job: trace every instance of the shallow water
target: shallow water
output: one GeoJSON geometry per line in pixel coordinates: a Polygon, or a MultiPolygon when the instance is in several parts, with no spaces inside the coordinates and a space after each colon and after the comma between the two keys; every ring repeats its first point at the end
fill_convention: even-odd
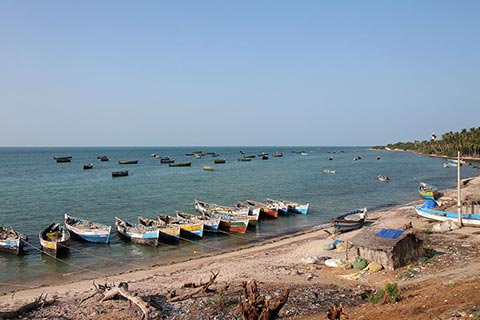
{"type": "MultiPolygon", "coordinates": [[[[329,222],[333,217],[350,210],[365,207],[372,209],[396,205],[418,200],[417,181],[424,180],[442,189],[454,187],[456,182],[456,168],[443,168],[443,160],[409,153],[377,151],[362,147],[118,147],[92,148],[0,148],[0,224],[14,227],[28,236],[31,246],[27,246],[25,255],[19,257],[0,253],[0,283],[6,288],[7,284],[38,285],[53,279],[67,280],[82,274],[107,274],[119,266],[130,269],[151,264],[157,264],[242,245],[267,238],[294,232],[302,228],[329,222]],[[262,201],[266,198],[283,198],[302,203],[310,203],[309,215],[291,215],[272,220],[262,220],[256,228],[244,234],[227,234],[207,235],[201,240],[191,241],[185,240],[176,245],[162,245],[157,248],[126,243],[113,232],[110,245],[81,243],[72,240],[70,254],[61,262],[39,253],[38,231],[52,222],[62,222],[64,212],[104,224],[113,225],[115,216],[134,222],[138,216],[154,217],[156,213],[174,214],[175,210],[194,213],[193,202],[195,198],[206,201],[229,205],[238,200],[251,199],[262,201]],[[241,150],[248,154],[283,152],[284,157],[260,160],[258,156],[250,162],[238,162],[241,150]],[[153,153],[173,157],[177,162],[192,161],[192,166],[171,168],[149,155],[153,153]],[[213,156],[207,155],[200,159],[185,155],[193,150],[214,151],[227,160],[225,164],[213,164],[213,156]],[[73,155],[72,163],[55,163],[53,155],[73,155]],[[112,178],[111,172],[126,169],[131,173],[128,177],[112,178]],[[136,165],[118,165],[119,159],[140,160],[136,165]],[[385,183],[377,180],[376,175],[389,175],[392,181],[385,183]],[[204,164],[215,165],[215,172],[202,170],[204,164]],[[83,163],[94,163],[94,169],[83,171],[83,163]],[[102,163],[96,156],[109,155],[110,161],[102,163]],[[291,150],[306,150],[308,155],[295,154],[291,150]],[[322,172],[324,168],[337,170],[335,174],[322,172]]],[[[471,166],[462,167],[462,177],[470,176],[479,171],[471,166]]]]}

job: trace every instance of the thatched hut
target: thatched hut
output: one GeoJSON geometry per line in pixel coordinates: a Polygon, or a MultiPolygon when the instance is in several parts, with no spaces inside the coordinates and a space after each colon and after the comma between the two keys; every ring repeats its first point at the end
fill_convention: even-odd
{"type": "Polygon", "coordinates": [[[350,242],[356,250],[357,255],[369,261],[374,261],[380,264],[387,270],[392,270],[409,264],[416,261],[424,255],[423,241],[417,237],[415,233],[411,232],[404,232],[395,238],[385,238],[378,235],[382,229],[378,228],[365,228],[351,239],[350,242]]]}

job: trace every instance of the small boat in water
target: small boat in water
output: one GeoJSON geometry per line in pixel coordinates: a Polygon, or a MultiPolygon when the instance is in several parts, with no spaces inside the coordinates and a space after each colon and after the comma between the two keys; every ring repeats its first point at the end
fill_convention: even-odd
{"type": "Polygon", "coordinates": [[[117,231],[122,238],[133,243],[150,245],[153,246],[158,246],[159,233],[159,229],[155,227],[149,227],[142,225],[134,225],[115,216],[115,226],[117,231]]]}
{"type": "Polygon", "coordinates": [[[72,235],[78,239],[89,242],[98,243],[109,243],[109,241],[111,230],[111,226],[107,226],[82,219],[71,216],[65,213],[64,218],[65,227],[72,235]]]}
{"type": "Polygon", "coordinates": [[[53,223],[43,229],[39,234],[39,238],[40,244],[42,248],[42,252],[55,257],[59,256],[68,252],[68,248],[70,237],[69,231],[58,223],[53,223]]]}
{"type": "Polygon", "coordinates": [[[323,172],[326,173],[331,173],[335,174],[336,172],[336,170],[332,169],[323,169],[323,172]]]}
{"type": "Polygon", "coordinates": [[[220,222],[220,218],[216,217],[208,216],[204,215],[198,216],[200,215],[195,215],[179,211],[176,211],[176,216],[178,217],[176,218],[189,220],[195,223],[201,223],[204,225],[204,229],[205,231],[214,232],[218,231],[220,222]]]}
{"type": "Polygon", "coordinates": [[[438,188],[430,184],[428,184],[422,181],[422,182],[419,183],[418,191],[420,195],[422,198],[435,200],[438,190],[438,188]]]}
{"type": "Polygon", "coordinates": [[[283,199],[280,199],[280,202],[281,201],[287,205],[290,212],[293,212],[299,214],[307,214],[308,212],[309,207],[309,203],[305,204],[302,204],[298,203],[283,199]]]}
{"type": "Polygon", "coordinates": [[[334,218],[333,221],[334,230],[334,234],[338,234],[340,233],[358,229],[363,226],[367,215],[367,209],[365,208],[363,209],[355,210],[341,215],[334,218]]]}
{"type": "Polygon", "coordinates": [[[173,163],[169,163],[169,167],[184,167],[191,166],[192,162],[179,162],[175,163],[175,162],[173,163]]]}
{"type": "Polygon", "coordinates": [[[266,203],[269,204],[277,206],[278,210],[279,213],[284,214],[288,214],[289,210],[288,209],[288,205],[284,202],[279,200],[267,199],[266,198],[266,203]]]}
{"type": "Polygon", "coordinates": [[[138,164],[138,160],[119,160],[119,164],[138,164]]]}
{"type": "Polygon", "coordinates": [[[390,180],[391,179],[387,176],[383,175],[379,175],[378,174],[377,179],[383,182],[389,182],[390,180]]]}
{"type": "Polygon", "coordinates": [[[216,169],[212,166],[205,165],[204,167],[203,165],[203,170],[208,171],[213,171],[216,169]]]}
{"type": "Polygon", "coordinates": [[[54,159],[55,159],[57,163],[68,163],[72,161],[72,156],[63,157],[57,156],[55,156],[54,159]]]}
{"type": "Polygon", "coordinates": [[[242,209],[236,210],[235,208],[231,208],[234,210],[228,210],[224,207],[213,204],[211,205],[207,203],[197,200],[195,200],[195,209],[200,212],[204,215],[213,218],[220,218],[220,223],[219,228],[225,231],[245,233],[249,224],[250,219],[248,216],[248,208],[245,214],[239,214],[239,212],[244,212],[246,209],[242,209]]]}
{"type": "Polygon", "coordinates": [[[138,223],[146,227],[153,228],[157,228],[159,231],[159,240],[166,242],[177,242],[180,240],[180,236],[181,230],[179,225],[170,225],[158,219],[151,219],[142,217],[138,217],[138,223]]]}
{"type": "Polygon", "coordinates": [[[83,169],[85,170],[94,168],[93,167],[93,163],[86,163],[88,164],[84,164],[83,169]]]}
{"type": "Polygon", "coordinates": [[[251,161],[252,158],[242,157],[237,159],[239,160],[237,161],[251,161]]]}
{"type": "Polygon", "coordinates": [[[121,171],[113,171],[112,173],[112,177],[117,177],[128,176],[129,174],[128,170],[125,170],[121,171]]]}
{"type": "Polygon", "coordinates": [[[226,163],[226,160],[224,159],[214,159],[214,163],[217,164],[226,163]]]}
{"type": "Polygon", "coordinates": [[[283,153],[281,152],[276,152],[272,154],[272,157],[283,157],[283,153]]]}
{"type": "Polygon", "coordinates": [[[160,163],[161,163],[164,164],[162,163],[168,164],[176,162],[174,161],[176,160],[169,157],[161,157],[160,159],[160,163]]]}
{"type": "Polygon", "coordinates": [[[194,222],[184,218],[178,218],[167,215],[157,214],[157,218],[162,221],[169,225],[178,225],[180,228],[180,234],[186,237],[202,238],[203,236],[204,225],[203,222],[194,222]]]}
{"type": "Polygon", "coordinates": [[[98,156],[97,158],[102,161],[109,161],[109,157],[105,155],[101,156],[98,156]]]}
{"type": "Polygon", "coordinates": [[[260,213],[265,217],[274,218],[278,218],[278,206],[275,204],[270,204],[247,199],[246,201],[245,199],[245,203],[252,208],[260,208],[260,213]]]}
{"type": "Polygon", "coordinates": [[[23,251],[24,243],[29,239],[24,235],[16,231],[11,227],[6,227],[0,226],[0,251],[11,253],[18,255],[23,251]]]}

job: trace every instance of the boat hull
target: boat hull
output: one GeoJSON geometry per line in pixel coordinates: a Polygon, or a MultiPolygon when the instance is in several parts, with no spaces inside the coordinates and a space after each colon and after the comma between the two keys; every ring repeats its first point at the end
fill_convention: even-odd
{"type": "Polygon", "coordinates": [[[98,227],[94,229],[79,228],[70,224],[69,221],[81,221],[83,220],[68,216],[66,213],[64,219],[65,223],[65,227],[70,233],[74,238],[84,241],[94,243],[109,243],[110,236],[111,232],[111,226],[104,226],[89,222],[94,225],[98,227]]]}
{"type": "Polygon", "coordinates": [[[115,222],[116,229],[118,233],[124,240],[137,244],[143,244],[153,246],[158,246],[159,232],[159,228],[145,228],[142,232],[138,232],[133,229],[140,229],[129,225],[122,220],[116,218],[116,224],[115,222]]]}
{"type": "MultiPolygon", "coordinates": [[[[418,206],[414,206],[415,209],[418,215],[431,220],[440,221],[444,221],[451,220],[457,223],[458,219],[458,213],[453,212],[449,212],[433,209],[426,208],[418,206]]],[[[472,214],[462,213],[462,224],[466,226],[480,227],[480,214],[472,214]]]]}
{"type": "Polygon", "coordinates": [[[66,229],[62,228],[58,229],[62,236],[57,240],[47,240],[47,233],[53,230],[55,224],[51,224],[42,230],[39,234],[39,239],[42,250],[42,253],[56,257],[67,254],[68,252],[68,247],[70,239],[70,232],[66,229]]]}
{"type": "Polygon", "coordinates": [[[24,244],[24,240],[18,238],[14,240],[0,240],[0,251],[18,255],[22,252],[24,244]]]}

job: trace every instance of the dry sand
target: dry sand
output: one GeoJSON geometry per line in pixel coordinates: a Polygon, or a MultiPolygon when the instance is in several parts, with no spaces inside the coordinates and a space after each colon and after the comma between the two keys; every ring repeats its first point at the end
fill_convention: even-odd
{"type": "MultiPolygon", "coordinates": [[[[241,296],[241,284],[243,280],[257,279],[261,292],[275,297],[288,287],[291,291],[289,300],[280,313],[280,317],[286,319],[324,319],[328,306],[342,302],[351,319],[440,319],[461,318],[480,319],[480,228],[465,228],[441,234],[429,234],[423,230],[429,230],[434,223],[418,217],[410,204],[403,206],[369,213],[369,225],[377,227],[400,228],[410,222],[428,247],[439,253],[428,261],[404,267],[394,271],[364,272],[357,280],[349,280],[340,276],[354,273],[354,271],[302,263],[302,258],[313,256],[319,257],[326,256],[345,259],[346,253],[334,250],[326,251],[322,249],[323,244],[333,241],[323,229],[315,228],[234,251],[184,262],[95,279],[95,284],[128,282],[130,289],[142,296],[159,298],[164,304],[163,310],[154,315],[162,319],[242,319],[235,311],[236,300],[241,296]],[[228,286],[221,294],[203,294],[199,297],[176,303],[167,304],[163,299],[174,291],[178,294],[189,291],[182,284],[204,282],[208,280],[212,272],[220,272],[213,288],[219,290],[228,286]],[[370,293],[384,286],[387,283],[397,283],[400,289],[401,301],[393,305],[371,306],[365,298],[370,293]]],[[[42,293],[58,300],[54,305],[26,314],[23,318],[54,319],[120,319],[141,318],[141,313],[125,301],[99,302],[99,297],[92,298],[80,304],[81,300],[94,293],[92,280],[81,281],[19,291],[0,296],[0,311],[12,310],[23,304],[30,302],[42,293]]],[[[480,200],[480,176],[470,180],[462,191],[462,196],[480,200]]],[[[447,190],[442,199],[456,199],[456,190],[447,190]]],[[[358,231],[340,234],[336,239],[347,240],[354,236],[358,231]]]]}

